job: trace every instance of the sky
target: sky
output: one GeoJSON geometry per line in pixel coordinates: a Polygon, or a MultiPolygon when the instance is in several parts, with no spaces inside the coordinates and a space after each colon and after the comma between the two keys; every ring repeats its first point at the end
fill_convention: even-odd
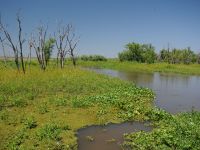
{"type": "Polygon", "coordinates": [[[146,43],[147,44],[151,43],[155,47],[157,52],[163,48],[167,48],[168,42],[171,48],[185,48],[189,46],[196,52],[200,52],[200,0],[0,0],[0,10],[3,22],[8,25],[8,29],[12,35],[13,38],[17,37],[17,31],[16,14],[19,10],[23,19],[22,22],[24,37],[28,39],[37,26],[42,23],[49,26],[48,30],[49,34],[53,34],[55,31],[58,23],[62,21],[64,23],[72,23],[76,29],[76,33],[80,38],[77,49],[77,54],[81,55],[84,54],[99,54],[108,57],[117,57],[119,52],[125,49],[125,45],[130,42],[146,43]]]}

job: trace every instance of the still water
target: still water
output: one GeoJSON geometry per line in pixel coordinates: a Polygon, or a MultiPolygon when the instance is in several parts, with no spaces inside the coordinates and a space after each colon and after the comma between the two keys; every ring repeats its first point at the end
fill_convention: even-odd
{"type": "Polygon", "coordinates": [[[147,87],[153,90],[156,94],[155,105],[171,113],[176,113],[181,112],[190,111],[194,109],[200,110],[200,76],[193,76],[177,74],[161,73],[150,73],[128,72],[120,71],[105,69],[92,69],[93,71],[115,77],[135,83],[138,86],[147,87]]]}
{"type": "MultiPolygon", "coordinates": [[[[95,72],[108,75],[114,77],[115,77],[135,83],[137,86],[146,87],[151,89],[156,93],[155,105],[173,114],[181,112],[190,111],[193,109],[200,110],[200,76],[193,76],[176,74],[162,73],[150,73],[128,72],[120,71],[105,69],[90,68],[89,70],[95,71],[95,72]]],[[[133,123],[111,124],[103,127],[101,126],[93,126],[83,129],[78,130],[78,149],[81,150],[121,150],[120,145],[123,141],[123,134],[126,133],[134,132],[142,130],[147,131],[151,130],[151,127],[145,126],[144,123],[134,122],[133,123]],[[94,141],[88,141],[87,136],[90,136],[94,138],[94,141]]]]}
{"type": "Polygon", "coordinates": [[[147,125],[147,123],[135,122],[125,122],[127,123],[117,124],[111,124],[104,126],[93,126],[81,129],[78,132],[78,149],[81,150],[121,150],[120,144],[122,144],[123,140],[123,135],[124,133],[128,133],[135,132],[143,130],[144,131],[149,131],[153,128],[147,125]],[[93,138],[93,141],[89,141],[87,137],[88,136],[89,136],[93,138]]]}

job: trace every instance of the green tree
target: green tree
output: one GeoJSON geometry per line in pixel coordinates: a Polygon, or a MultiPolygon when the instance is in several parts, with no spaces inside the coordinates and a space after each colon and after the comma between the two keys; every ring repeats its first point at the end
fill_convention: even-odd
{"type": "Polygon", "coordinates": [[[150,44],[144,44],[140,47],[142,47],[142,60],[140,61],[147,63],[154,63],[156,59],[156,55],[157,56],[155,52],[155,48],[150,44]]]}
{"type": "Polygon", "coordinates": [[[136,43],[132,42],[134,43],[129,43],[126,45],[126,49],[122,52],[118,54],[119,60],[122,61],[133,61],[149,63],[154,63],[156,59],[156,57],[155,48],[150,44],[140,44],[136,43]]]}
{"type": "Polygon", "coordinates": [[[194,63],[196,59],[196,57],[193,51],[190,50],[190,48],[186,48],[188,49],[183,49],[182,51],[182,55],[183,63],[186,64],[194,63]]]}
{"type": "Polygon", "coordinates": [[[200,63],[200,54],[199,52],[196,56],[196,61],[199,65],[200,63]]]}
{"type": "Polygon", "coordinates": [[[162,61],[167,62],[168,60],[169,58],[170,60],[170,52],[168,50],[164,49],[163,48],[160,52],[159,57],[161,62],[162,61]]]}
{"type": "Polygon", "coordinates": [[[126,49],[122,52],[118,54],[118,56],[121,62],[122,61],[136,61],[140,62],[142,60],[142,56],[141,54],[142,50],[140,44],[136,43],[132,42],[134,43],[128,43],[125,47],[126,49]]]}
{"type": "Polygon", "coordinates": [[[48,38],[50,39],[46,41],[44,47],[44,49],[45,61],[47,65],[52,54],[52,51],[54,47],[55,41],[56,40],[52,38],[48,38]]]}

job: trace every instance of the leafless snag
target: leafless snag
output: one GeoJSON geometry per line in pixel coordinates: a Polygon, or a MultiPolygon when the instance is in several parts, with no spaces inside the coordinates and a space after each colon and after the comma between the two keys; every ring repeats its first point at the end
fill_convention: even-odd
{"type": "Polygon", "coordinates": [[[5,39],[3,39],[0,37],[1,46],[3,51],[4,59],[4,63],[6,67],[7,61],[7,59],[5,51],[4,42],[5,39]]]}
{"type": "Polygon", "coordinates": [[[22,33],[21,20],[19,14],[17,14],[18,29],[19,29],[18,35],[18,39],[20,50],[20,54],[21,64],[23,72],[24,74],[25,72],[25,66],[24,62],[23,49],[23,44],[25,41],[25,39],[22,39],[22,33]]]}
{"type": "Polygon", "coordinates": [[[54,33],[54,36],[57,49],[57,66],[59,61],[60,61],[60,67],[63,68],[64,68],[64,64],[65,58],[67,54],[68,50],[67,52],[67,41],[66,37],[67,39],[68,30],[67,26],[63,26],[59,25],[57,32],[58,33],[54,33]]]}
{"type": "Polygon", "coordinates": [[[42,70],[45,70],[46,69],[46,65],[44,57],[44,48],[46,39],[46,35],[47,31],[48,28],[41,25],[42,26],[40,26],[37,28],[38,36],[36,41],[36,36],[35,38],[32,34],[30,45],[31,48],[32,46],[35,50],[38,61],[42,70]]]}
{"type": "MultiPolygon", "coordinates": [[[[28,63],[29,69],[30,70],[31,61],[32,55],[32,46],[33,48],[32,44],[32,40],[31,38],[28,42],[29,46],[29,53],[27,59],[25,67],[26,65],[27,67],[27,63],[28,63]]],[[[32,39],[32,34],[31,37],[32,39]]]]}
{"type": "Polygon", "coordinates": [[[42,70],[46,70],[46,68],[48,64],[48,62],[50,58],[51,52],[53,48],[54,42],[55,42],[53,38],[48,38],[47,40],[47,34],[48,26],[45,27],[42,25],[37,28],[37,33],[38,31],[37,37],[36,37],[32,35],[31,39],[29,43],[29,46],[34,48],[34,49],[36,53],[37,58],[40,65],[40,67],[42,70]]]}
{"type": "Polygon", "coordinates": [[[69,49],[68,51],[71,58],[74,66],[76,66],[76,60],[74,52],[77,45],[79,41],[79,36],[78,38],[76,37],[74,27],[70,24],[68,24],[67,27],[67,42],[69,49]]]}
{"type": "Polygon", "coordinates": [[[74,52],[78,42],[78,38],[77,40],[75,34],[74,30],[75,31],[72,25],[70,24],[68,24],[63,26],[61,25],[60,24],[56,33],[54,33],[54,37],[56,42],[56,46],[58,51],[57,52],[57,66],[59,61],[60,61],[60,65],[62,69],[64,66],[64,62],[67,54],[69,54],[72,60],[74,67],[76,64],[76,60],[74,52]]]}
{"type": "Polygon", "coordinates": [[[18,71],[20,71],[19,61],[18,54],[18,50],[17,45],[15,46],[11,37],[10,33],[9,33],[4,25],[1,20],[1,15],[0,17],[0,28],[2,33],[3,31],[3,35],[4,34],[7,41],[8,41],[8,45],[11,47],[14,53],[16,68],[17,66],[18,71]]]}

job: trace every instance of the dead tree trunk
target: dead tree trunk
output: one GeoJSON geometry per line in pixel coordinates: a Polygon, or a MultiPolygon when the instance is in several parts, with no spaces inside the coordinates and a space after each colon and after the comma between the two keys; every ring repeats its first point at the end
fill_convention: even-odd
{"type": "Polygon", "coordinates": [[[69,51],[68,49],[69,54],[71,57],[73,64],[73,66],[76,66],[76,60],[74,52],[76,47],[79,40],[79,38],[76,38],[75,31],[72,25],[70,24],[68,24],[67,29],[68,29],[67,32],[68,30],[67,35],[67,43],[69,47],[69,51]]]}
{"type": "Polygon", "coordinates": [[[7,59],[5,51],[4,42],[4,38],[3,40],[0,36],[0,40],[3,52],[4,62],[5,67],[7,64],[7,59]]]}
{"type": "Polygon", "coordinates": [[[22,69],[24,74],[25,74],[25,66],[24,62],[23,49],[23,44],[25,40],[22,40],[22,34],[21,21],[19,15],[17,15],[17,19],[19,31],[18,36],[18,40],[20,48],[20,56],[22,69]]]}
{"type": "Polygon", "coordinates": [[[58,67],[58,62],[60,62],[60,67],[63,68],[64,68],[64,63],[67,52],[67,43],[66,39],[67,35],[67,26],[63,26],[59,25],[57,32],[58,33],[54,33],[54,37],[56,45],[57,51],[57,65],[58,67]]]}
{"type": "Polygon", "coordinates": [[[38,32],[38,36],[37,40],[38,39],[37,41],[36,38],[32,35],[29,45],[34,48],[36,53],[37,59],[41,69],[43,70],[47,70],[46,69],[47,64],[46,64],[44,51],[46,39],[47,27],[45,28],[42,26],[40,26],[37,28],[38,32]]]}
{"type": "Polygon", "coordinates": [[[51,56],[55,41],[54,39],[50,37],[46,40],[47,31],[48,27],[44,28],[45,27],[41,26],[37,28],[38,30],[38,36],[36,39],[33,35],[31,38],[30,45],[31,47],[32,45],[35,50],[37,56],[38,62],[42,70],[46,70],[48,63],[50,59],[50,55],[51,56]],[[39,40],[36,40],[37,39],[39,40]]]}
{"type": "Polygon", "coordinates": [[[26,40],[22,40],[22,34],[21,21],[19,15],[20,14],[17,14],[18,30],[19,28],[18,37],[18,44],[17,42],[16,47],[14,44],[10,34],[7,30],[3,23],[1,21],[1,15],[0,18],[0,31],[2,31],[4,35],[6,40],[7,40],[8,44],[12,49],[14,54],[15,63],[18,70],[19,72],[20,70],[19,55],[17,44],[18,45],[20,46],[20,53],[21,63],[23,71],[24,74],[25,72],[24,60],[23,55],[23,44],[25,41],[26,40]]]}
{"type": "Polygon", "coordinates": [[[18,55],[18,51],[17,46],[14,46],[14,44],[12,40],[11,36],[4,26],[2,22],[1,21],[1,17],[0,20],[0,28],[3,33],[4,33],[5,37],[8,42],[8,44],[12,49],[14,53],[15,63],[18,70],[19,71],[20,71],[19,60],[18,55]]]}

